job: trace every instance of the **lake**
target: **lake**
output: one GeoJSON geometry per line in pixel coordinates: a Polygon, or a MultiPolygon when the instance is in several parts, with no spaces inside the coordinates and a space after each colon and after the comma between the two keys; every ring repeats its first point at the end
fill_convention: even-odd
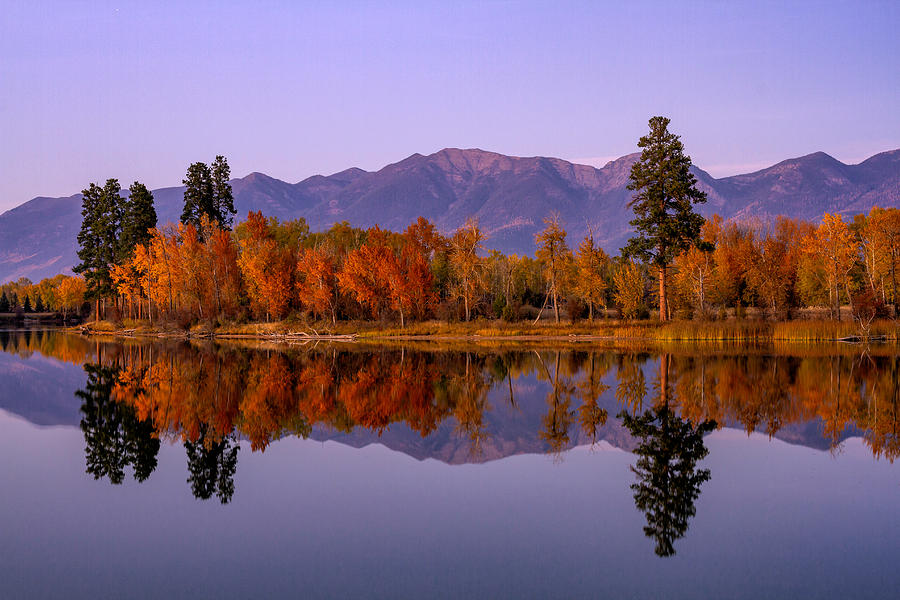
{"type": "Polygon", "coordinates": [[[385,598],[886,598],[900,587],[900,469],[892,463],[900,454],[900,358],[892,347],[775,345],[734,347],[721,345],[611,346],[556,342],[526,345],[496,342],[313,343],[289,345],[241,341],[105,340],[47,331],[0,331],[0,524],[0,598],[240,597],[385,598]]]}

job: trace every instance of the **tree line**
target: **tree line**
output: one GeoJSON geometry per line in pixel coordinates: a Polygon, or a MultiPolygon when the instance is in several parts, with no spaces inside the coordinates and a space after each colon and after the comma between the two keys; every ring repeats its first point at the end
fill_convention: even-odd
{"type": "MultiPolygon", "coordinates": [[[[634,235],[615,257],[608,256],[595,240],[596,225],[572,249],[560,215],[550,214],[536,237],[534,258],[486,250],[489,235],[473,217],[453,232],[442,232],[431,222],[421,217],[401,232],[336,223],[325,231],[312,232],[303,217],[285,222],[253,211],[232,230],[235,212],[227,159],[218,155],[211,166],[195,162],[187,170],[181,223],[157,226],[152,194],[137,181],[124,196],[116,179],[84,189],[77,273],[83,275],[83,298],[94,301],[97,319],[114,309],[114,316],[166,320],[183,324],[296,318],[336,324],[340,320],[396,321],[402,326],[413,320],[469,321],[474,318],[539,319],[547,312],[557,322],[617,315],[627,319],[646,318],[654,308],[661,319],[680,318],[712,319],[744,316],[749,306],[768,318],[789,319],[806,307],[826,307],[832,318],[841,319],[841,306],[849,304],[854,315],[883,316],[897,310],[897,264],[900,259],[900,210],[875,208],[847,223],[840,214],[826,214],[819,224],[779,216],[775,221],[726,221],[717,216],[705,220],[693,207],[705,201],[679,137],[668,131],[669,119],[653,117],[648,134],[640,139],[641,156],[630,172],[634,235]]],[[[41,293],[45,307],[67,305],[41,293]]]]}

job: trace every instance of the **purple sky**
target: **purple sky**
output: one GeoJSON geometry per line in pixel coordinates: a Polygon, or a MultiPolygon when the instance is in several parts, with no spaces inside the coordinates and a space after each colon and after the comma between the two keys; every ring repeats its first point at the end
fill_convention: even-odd
{"type": "Polygon", "coordinates": [[[152,187],[179,184],[189,162],[227,155],[235,177],[257,170],[290,181],[355,166],[372,170],[416,152],[429,153],[444,147],[475,147],[522,156],[547,155],[596,164],[633,151],[652,114],[668,115],[697,165],[719,176],[754,170],[786,158],[821,150],[849,163],[900,145],[900,2],[881,2],[542,2],[417,2],[257,2],[235,3],[77,2],[4,2],[0,16],[0,212],[38,195],[69,195],[94,182],[117,176],[125,186],[137,178],[152,187]]]}

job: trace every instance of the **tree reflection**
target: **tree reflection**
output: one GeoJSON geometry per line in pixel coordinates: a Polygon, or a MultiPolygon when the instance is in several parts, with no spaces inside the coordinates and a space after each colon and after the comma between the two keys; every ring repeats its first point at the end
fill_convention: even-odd
{"type": "Polygon", "coordinates": [[[113,484],[121,484],[124,480],[126,466],[132,466],[134,480],[144,482],[156,468],[160,442],[150,421],[137,419],[133,406],[114,400],[112,394],[120,370],[115,367],[109,367],[88,363],[83,366],[88,376],[85,388],[76,391],[76,396],[82,400],[81,411],[83,415],[80,424],[86,443],[85,451],[86,471],[97,479],[106,478],[113,484]]]}
{"type": "MultiPolygon", "coordinates": [[[[849,435],[860,435],[874,456],[892,461],[900,456],[900,360],[894,347],[875,347],[861,360],[856,350],[843,348],[765,349],[694,347],[665,354],[637,343],[623,349],[606,350],[562,343],[550,350],[501,346],[484,341],[477,345],[318,345],[299,348],[265,343],[167,340],[111,342],[43,331],[0,333],[0,349],[24,357],[39,353],[83,366],[89,378],[80,392],[87,472],[120,484],[131,466],[136,480],[143,481],[154,471],[161,438],[185,445],[191,476],[191,486],[199,498],[231,499],[239,438],[255,453],[286,436],[324,438],[378,436],[390,436],[388,443],[421,456],[456,461],[482,461],[520,453],[548,452],[558,459],[575,443],[595,443],[602,439],[621,446],[631,426],[647,444],[656,434],[676,436],[661,449],[687,443],[678,432],[692,422],[701,436],[713,422],[822,449],[837,448],[849,435]],[[612,398],[604,379],[615,367],[615,399],[630,415],[621,427],[607,412],[612,398]],[[648,395],[658,395],[648,412],[648,395]]],[[[644,448],[642,467],[648,474],[656,455],[644,448]]],[[[689,454],[672,453],[669,459],[687,468],[689,454]]]]}
{"type": "Polygon", "coordinates": [[[189,476],[187,480],[195,497],[202,500],[208,500],[215,494],[222,504],[226,504],[232,499],[235,489],[234,482],[239,446],[232,435],[226,436],[217,441],[206,437],[206,428],[204,427],[198,440],[194,441],[186,440],[184,446],[186,451],[189,476]]]}
{"type": "Polygon", "coordinates": [[[711,478],[709,469],[697,469],[697,463],[707,455],[708,451],[703,442],[703,436],[717,427],[714,421],[704,421],[696,426],[686,419],[680,419],[670,406],[670,392],[668,381],[669,357],[661,356],[658,380],[660,400],[655,406],[639,415],[632,415],[625,411],[619,415],[628,431],[641,441],[634,452],[639,458],[631,469],[637,475],[637,482],[631,485],[636,507],[645,514],[647,524],[644,528],[645,535],[655,540],[655,553],[660,556],[675,555],[674,542],[684,536],[688,528],[690,518],[696,514],[695,503],[700,494],[700,486],[711,478]]]}
{"type": "Polygon", "coordinates": [[[589,366],[583,379],[578,384],[576,388],[582,402],[578,410],[578,414],[583,433],[590,439],[592,447],[597,442],[599,429],[606,424],[608,416],[607,410],[599,407],[598,399],[610,387],[602,382],[602,378],[609,369],[609,354],[600,355],[606,358],[603,365],[597,366],[598,360],[597,353],[591,351],[589,359],[589,366]]]}

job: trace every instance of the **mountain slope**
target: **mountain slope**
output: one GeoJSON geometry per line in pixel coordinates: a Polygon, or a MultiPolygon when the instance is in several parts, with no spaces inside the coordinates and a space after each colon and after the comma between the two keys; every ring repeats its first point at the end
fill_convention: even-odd
{"type": "MultiPolygon", "coordinates": [[[[284,220],[304,216],[315,231],[344,220],[364,228],[375,224],[399,231],[421,215],[431,219],[445,232],[455,229],[469,216],[476,216],[489,235],[488,247],[521,254],[534,254],[534,234],[542,228],[542,219],[558,210],[569,233],[569,246],[576,247],[591,222],[596,228],[596,238],[607,251],[615,254],[630,234],[627,184],[629,171],[638,154],[625,155],[599,169],[546,157],[513,157],[476,149],[446,149],[427,156],[416,154],[372,173],[353,168],[328,176],[316,175],[293,185],[257,172],[232,181],[239,220],[253,209],[284,220]]],[[[841,212],[848,216],[869,210],[873,205],[900,206],[900,149],[875,155],[858,165],[847,165],[821,152],[785,161],[757,172],[717,179],[698,168],[693,171],[710,200],[699,209],[705,216],[716,212],[728,218],[769,217],[780,214],[815,220],[826,212],[841,212]]],[[[36,198],[0,215],[0,282],[25,276],[35,281],[66,270],[76,263],[75,240],[80,224],[80,195],[63,198],[36,198]]],[[[172,187],[153,190],[160,222],[177,221],[181,213],[184,187],[172,187]]]]}

